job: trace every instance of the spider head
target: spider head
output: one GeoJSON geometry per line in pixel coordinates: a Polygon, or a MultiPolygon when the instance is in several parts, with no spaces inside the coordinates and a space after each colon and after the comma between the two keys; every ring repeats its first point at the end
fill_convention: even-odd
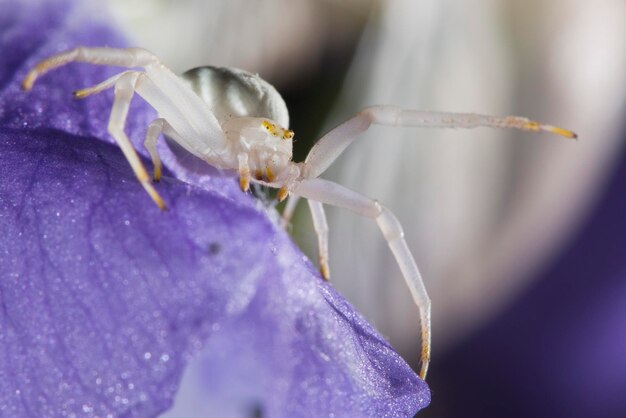
{"type": "Polygon", "coordinates": [[[292,155],[292,140],[294,136],[294,132],[267,118],[242,117],[232,119],[223,126],[227,134],[234,155],[244,152],[248,155],[248,162],[250,170],[256,180],[269,183],[280,182],[293,175],[290,170],[292,155]]]}
{"type": "Polygon", "coordinates": [[[286,129],[269,120],[265,119],[267,120],[262,120],[261,125],[269,135],[278,138],[285,140],[291,140],[294,136],[294,131],[286,129]]]}
{"type": "Polygon", "coordinates": [[[294,132],[281,126],[275,122],[268,119],[260,119],[260,129],[263,134],[264,138],[256,144],[249,156],[251,160],[255,160],[256,169],[252,172],[256,175],[257,180],[266,181],[271,183],[277,180],[282,181],[289,173],[288,168],[290,164],[292,156],[292,140],[294,136],[294,132]]]}

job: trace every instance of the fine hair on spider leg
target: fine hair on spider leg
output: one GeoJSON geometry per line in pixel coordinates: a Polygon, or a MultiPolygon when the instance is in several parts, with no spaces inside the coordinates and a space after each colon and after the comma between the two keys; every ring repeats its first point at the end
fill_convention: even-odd
{"type": "Polygon", "coordinates": [[[431,303],[416,263],[406,243],[401,225],[391,211],[376,201],[331,181],[318,178],[357,137],[372,125],[454,128],[474,128],[479,127],[510,128],[536,132],[543,131],[574,139],[576,133],[516,116],[499,117],[475,114],[410,110],[392,106],[374,106],[366,108],[324,135],[313,147],[303,163],[292,162],[292,139],[295,133],[289,129],[289,115],[284,101],[276,89],[257,75],[242,70],[207,66],[191,70],[181,76],[175,74],[161,63],[156,56],[142,48],[97,48],[79,47],[54,55],[38,63],[26,76],[22,84],[24,90],[30,90],[38,78],[50,70],[75,62],[130,68],[94,86],[77,90],[75,98],[83,98],[114,87],[115,97],[110,116],[108,130],[120,147],[139,181],[150,197],[160,209],[165,209],[165,203],[152,184],[149,176],[124,130],[131,98],[138,93],[160,114],[148,127],[144,145],[154,165],[153,180],[161,179],[162,165],[156,146],[159,135],[164,134],[190,153],[216,168],[233,171],[239,176],[241,189],[246,192],[252,183],[279,189],[278,198],[283,200],[292,194],[283,215],[283,224],[287,225],[300,196],[307,199],[318,241],[319,264],[322,277],[329,278],[328,229],[323,203],[345,208],[359,215],[375,220],[399,267],[420,313],[421,339],[420,378],[425,379],[430,359],[431,333],[431,303]]]}

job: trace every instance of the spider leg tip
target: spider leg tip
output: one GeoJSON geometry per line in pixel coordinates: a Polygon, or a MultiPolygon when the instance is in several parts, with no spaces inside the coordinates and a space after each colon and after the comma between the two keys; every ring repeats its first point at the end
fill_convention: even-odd
{"type": "Polygon", "coordinates": [[[30,91],[32,88],[34,83],[34,79],[29,73],[24,79],[21,84],[21,86],[22,90],[26,91],[30,91]]]}
{"type": "Polygon", "coordinates": [[[562,128],[550,125],[540,125],[540,129],[549,132],[566,138],[571,139],[577,140],[578,136],[575,132],[562,128]]]}
{"type": "Polygon", "coordinates": [[[240,187],[241,189],[244,193],[248,191],[250,186],[250,182],[248,178],[246,176],[242,176],[241,178],[240,176],[240,187]]]}
{"type": "Polygon", "coordinates": [[[578,139],[578,135],[574,132],[561,128],[555,127],[551,127],[550,131],[556,134],[567,138],[576,140],[578,139]]]}
{"type": "Polygon", "coordinates": [[[166,204],[160,199],[156,202],[157,204],[157,205],[162,212],[164,212],[168,211],[168,208],[166,204]]]}
{"type": "Polygon", "coordinates": [[[321,265],[320,270],[322,277],[325,281],[329,281],[330,279],[330,275],[329,270],[327,265],[321,265]]]}
{"type": "Polygon", "coordinates": [[[285,200],[289,195],[289,193],[288,189],[284,186],[280,188],[278,194],[278,198],[279,202],[281,202],[285,200]]]}

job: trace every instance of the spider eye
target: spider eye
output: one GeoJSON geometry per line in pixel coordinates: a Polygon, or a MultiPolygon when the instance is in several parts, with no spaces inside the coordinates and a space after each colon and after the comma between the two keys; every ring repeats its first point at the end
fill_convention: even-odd
{"type": "Polygon", "coordinates": [[[269,133],[274,136],[278,136],[277,129],[276,125],[266,120],[265,119],[262,123],[263,128],[269,133]]]}
{"type": "Polygon", "coordinates": [[[283,139],[288,140],[293,138],[294,134],[295,133],[291,130],[285,130],[283,134],[283,139]]]}

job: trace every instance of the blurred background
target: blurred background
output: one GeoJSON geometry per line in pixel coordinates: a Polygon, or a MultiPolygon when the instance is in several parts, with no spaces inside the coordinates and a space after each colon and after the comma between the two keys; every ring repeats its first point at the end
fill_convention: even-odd
{"type": "MultiPolygon", "coordinates": [[[[290,108],[296,160],[302,160],[317,137],[369,104],[392,104],[410,108],[525,116],[576,131],[580,139],[574,142],[551,135],[486,129],[455,131],[375,127],[355,142],[324,176],[381,201],[398,215],[431,295],[433,307],[433,362],[428,380],[433,392],[432,405],[419,416],[456,417],[553,417],[557,416],[626,417],[626,187],[626,99],[626,3],[622,0],[554,0],[546,3],[538,0],[268,0],[261,2],[238,0],[112,0],[111,17],[135,44],[153,50],[165,64],[179,72],[205,64],[239,67],[259,74],[278,88],[290,108]]],[[[329,207],[331,282],[381,331],[412,366],[419,366],[419,317],[398,269],[375,223],[329,207]]],[[[199,372],[189,369],[176,405],[166,416],[198,416],[203,394],[194,384],[199,372]]],[[[300,205],[290,232],[312,260],[316,260],[316,240],[306,205],[300,205]]]]}

